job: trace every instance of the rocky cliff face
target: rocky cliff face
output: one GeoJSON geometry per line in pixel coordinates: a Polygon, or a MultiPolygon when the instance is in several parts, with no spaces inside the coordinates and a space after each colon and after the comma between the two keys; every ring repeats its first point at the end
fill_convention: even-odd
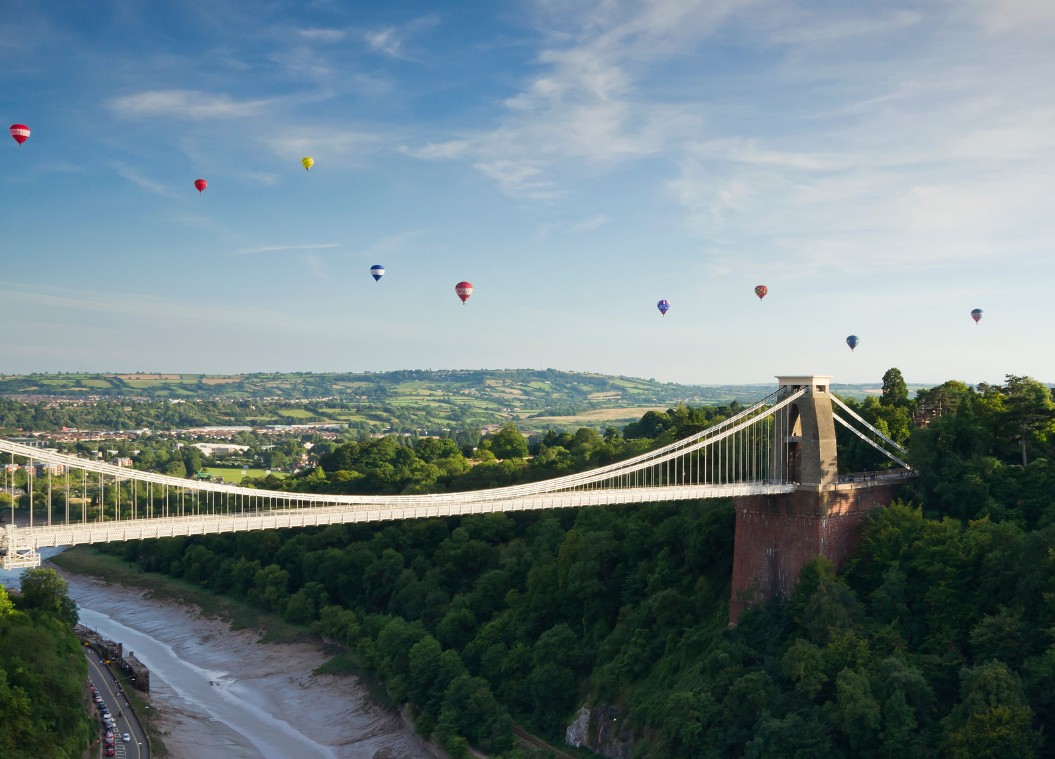
{"type": "Polygon", "coordinates": [[[567,729],[565,739],[567,745],[579,748],[586,748],[609,759],[630,759],[633,751],[633,740],[629,730],[620,719],[620,710],[615,706],[605,705],[593,707],[585,704],[580,710],[578,717],[567,729]]]}

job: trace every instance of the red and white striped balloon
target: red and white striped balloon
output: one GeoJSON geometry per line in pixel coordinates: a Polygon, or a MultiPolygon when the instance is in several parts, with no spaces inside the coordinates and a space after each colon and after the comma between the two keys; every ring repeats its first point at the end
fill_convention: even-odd
{"type": "Polygon", "coordinates": [[[9,131],[13,139],[21,145],[30,137],[30,131],[29,127],[23,124],[13,124],[9,127],[9,131]]]}
{"type": "Polygon", "coordinates": [[[461,281],[455,285],[455,291],[457,295],[462,301],[464,305],[472,294],[474,289],[472,284],[467,281],[461,281]]]}

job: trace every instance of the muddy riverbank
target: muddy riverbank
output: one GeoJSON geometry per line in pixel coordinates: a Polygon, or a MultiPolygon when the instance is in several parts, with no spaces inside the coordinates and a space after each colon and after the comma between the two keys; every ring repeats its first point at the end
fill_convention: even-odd
{"type": "Polygon", "coordinates": [[[329,657],[320,643],[262,643],[254,630],[233,630],[225,620],[203,616],[196,607],[150,596],[142,589],[107,583],[95,577],[60,570],[69,584],[70,594],[80,607],[81,623],[122,644],[151,671],[151,708],[148,718],[159,728],[171,759],[191,759],[207,755],[235,759],[283,759],[287,757],[353,759],[432,759],[435,753],[397,716],[370,702],[365,685],[355,677],[313,674],[329,657]]]}

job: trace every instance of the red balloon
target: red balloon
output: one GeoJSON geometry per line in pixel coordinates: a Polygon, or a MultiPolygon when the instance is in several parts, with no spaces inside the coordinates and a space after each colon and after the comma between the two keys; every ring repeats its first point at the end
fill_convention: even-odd
{"type": "Polygon", "coordinates": [[[455,292],[462,301],[464,305],[472,294],[474,289],[473,284],[465,280],[460,282],[455,285],[455,292]]]}
{"type": "Polygon", "coordinates": [[[206,188],[208,184],[206,180],[200,178],[195,180],[194,184],[195,188],[199,191],[199,193],[203,192],[206,188]]]}
{"type": "Polygon", "coordinates": [[[29,127],[23,124],[13,124],[9,127],[9,131],[13,139],[20,145],[24,143],[30,136],[30,131],[29,127]]]}
{"type": "Polygon", "coordinates": [[[756,294],[760,300],[766,296],[768,289],[765,285],[759,285],[754,288],[755,295],[756,294]]]}

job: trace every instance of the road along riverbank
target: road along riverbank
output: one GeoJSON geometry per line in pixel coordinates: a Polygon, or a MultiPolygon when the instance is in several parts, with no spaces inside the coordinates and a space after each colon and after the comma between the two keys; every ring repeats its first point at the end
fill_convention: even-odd
{"type": "Polygon", "coordinates": [[[144,589],[108,583],[96,577],[59,569],[69,584],[70,595],[79,605],[81,623],[122,644],[150,670],[152,707],[141,718],[161,734],[170,759],[217,756],[235,759],[284,759],[291,756],[336,759],[432,759],[434,752],[394,715],[370,702],[366,686],[354,676],[314,674],[330,658],[321,642],[263,643],[257,630],[232,630],[227,620],[204,616],[197,607],[150,595],[144,589]]]}

